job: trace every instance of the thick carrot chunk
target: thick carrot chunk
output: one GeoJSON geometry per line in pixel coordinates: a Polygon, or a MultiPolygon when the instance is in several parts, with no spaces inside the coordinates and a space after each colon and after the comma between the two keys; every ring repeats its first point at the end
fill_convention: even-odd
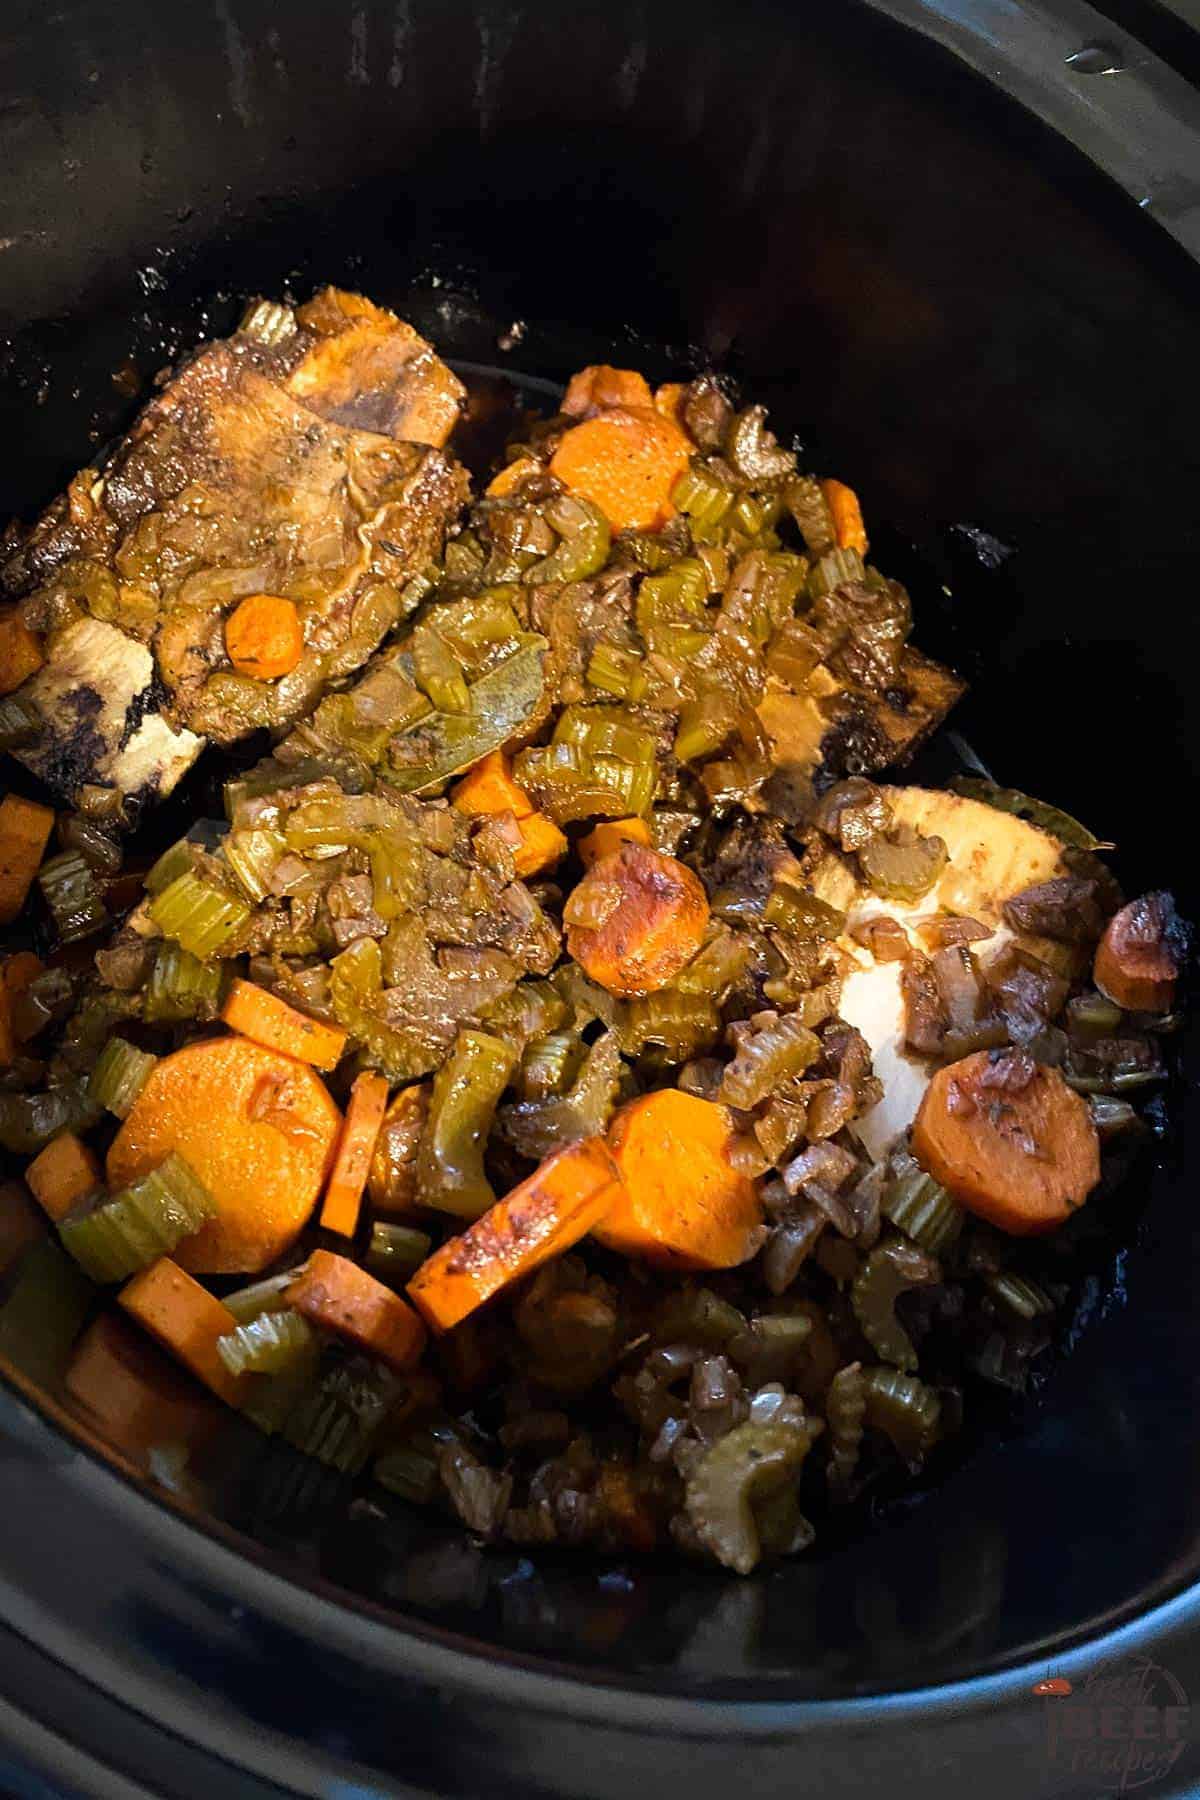
{"type": "Polygon", "coordinates": [[[630,1102],[614,1117],[608,1141],[623,1182],[613,1207],[594,1233],[599,1241],[627,1255],[678,1269],[726,1268],[739,1265],[755,1252],[763,1237],[762,1211],[756,1184],[734,1167],[729,1157],[735,1130],[726,1107],[676,1089],[665,1089],[630,1102]]]}
{"type": "Polygon", "coordinates": [[[312,1254],[297,1280],[285,1290],[284,1300],[316,1325],[342,1335],[373,1356],[401,1371],[410,1368],[419,1360],[427,1336],[421,1320],[399,1296],[348,1259],[320,1250],[312,1254]]]}
{"type": "Polygon", "coordinates": [[[547,1158],[537,1170],[456,1237],[428,1258],[408,1285],[407,1291],[435,1332],[449,1330],[505,1286],[572,1247],[603,1218],[616,1198],[618,1183],[613,1160],[602,1138],[591,1138],[571,1144],[547,1158]]]}
{"type": "Polygon", "coordinates": [[[15,690],[31,675],[41,668],[45,659],[39,638],[25,624],[18,609],[13,606],[0,610],[0,695],[5,695],[15,690]]]}
{"type": "Polygon", "coordinates": [[[577,847],[579,856],[585,867],[589,868],[600,859],[619,850],[622,843],[626,841],[651,847],[652,843],[649,827],[645,820],[639,817],[601,821],[590,832],[580,839],[577,847]]]}
{"type": "Polygon", "coordinates": [[[554,865],[567,851],[569,842],[553,820],[541,812],[534,812],[518,820],[521,843],[515,858],[516,874],[523,879],[533,876],[554,865]]]}
{"type": "Polygon", "coordinates": [[[593,980],[622,998],[638,996],[663,988],[699,949],[709,918],[708,902],[701,881],[677,859],[627,840],[616,850],[597,860],[571,894],[564,911],[569,952],[593,980]]]}
{"type": "Polygon", "coordinates": [[[513,779],[510,759],[502,750],[495,750],[481,758],[451,790],[451,800],[456,809],[471,817],[488,816],[510,811],[519,819],[529,816],[534,810],[529,794],[513,779]]]}
{"type": "Polygon", "coordinates": [[[74,1132],[64,1131],[47,1145],[29,1165],[25,1175],[26,1183],[49,1217],[57,1223],[65,1218],[76,1205],[102,1185],[102,1173],[96,1154],[74,1132]]]}
{"type": "Polygon", "coordinates": [[[51,809],[9,793],[0,804],[0,924],[10,924],[21,911],[42,858],[54,821],[54,814],[51,809]]]}
{"type": "Polygon", "coordinates": [[[244,1378],[233,1376],[221,1361],[217,1348],[219,1339],[237,1329],[237,1322],[225,1306],[168,1257],[163,1257],[133,1277],[117,1296],[119,1304],[210,1389],[229,1404],[236,1405],[243,1390],[244,1378]]]}
{"type": "Polygon", "coordinates": [[[1014,1236],[1051,1232],[1084,1203],[1100,1177],[1099,1141],[1089,1108],[1055,1068],[1037,1065],[1025,1051],[1008,1050],[978,1053],[938,1070],[925,1092],[912,1132],[912,1150],[918,1161],[966,1209],[1014,1236]]]}

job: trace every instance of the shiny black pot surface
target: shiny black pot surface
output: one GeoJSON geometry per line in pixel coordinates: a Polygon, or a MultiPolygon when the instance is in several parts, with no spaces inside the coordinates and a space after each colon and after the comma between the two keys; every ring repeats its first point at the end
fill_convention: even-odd
{"type": "MultiPolygon", "coordinates": [[[[561,9],[458,0],[158,7],[147,0],[69,0],[0,24],[0,333],[0,512],[30,512],[126,421],[157,370],[201,335],[230,328],[246,295],[340,281],[397,307],[463,366],[555,383],[585,360],[631,361],[664,378],[715,363],[768,403],[779,426],[862,490],[883,566],[912,586],[921,646],[956,663],[974,684],[954,724],[1002,781],[1050,797],[1116,838],[1128,887],[1171,882],[1194,915],[1197,881],[1188,780],[1197,759],[1197,272],[1185,248],[1093,162],[953,58],[875,8],[653,3],[561,9]]],[[[280,1786],[333,1793],[333,1776],[431,1790],[617,1793],[637,1774],[707,1793],[751,1777],[774,1793],[820,1775],[821,1791],[961,1791],[1092,1794],[1095,1773],[1068,1763],[1030,1683],[1050,1670],[1086,1672],[1142,1646],[1184,1686],[1200,1672],[1188,1628],[1200,1554],[1194,1427],[1200,1378],[1191,1033],[1156,1142],[1138,1165],[1085,1274],[1071,1350],[1030,1400],[996,1409],[911,1498],[882,1497],[843,1540],[745,1582],[686,1567],[488,1553],[398,1505],[356,1502],[231,1420],[214,1426],[173,1495],[62,1405],[60,1352],[0,1319],[0,1353],[25,1402],[1,1396],[6,1531],[0,1537],[0,1680],[23,1717],[9,1726],[35,1764],[40,1730],[63,1740],[162,1791],[207,1792],[189,1757],[211,1754],[280,1786]]],[[[1164,1739],[1160,1793],[1198,1762],[1164,1739]]],[[[202,765],[176,806],[199,810],[212,777],[202,765]]]]}

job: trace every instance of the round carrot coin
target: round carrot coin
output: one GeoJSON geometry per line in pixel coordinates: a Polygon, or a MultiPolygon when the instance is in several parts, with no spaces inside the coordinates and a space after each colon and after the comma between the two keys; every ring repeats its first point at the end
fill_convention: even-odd
{"type": "Polygon", "coordinates": [[[678,477],[686,468],[693,448],[677,424],[648,407],[617,407],[604,411],[566,432],[550,464],[550,471],[569,488],[600,507],[615,532],[631,528],[658,529],[675,514],[670,495],[678,477]]]}
{"type": "Polygon", "coordinates": [[[628,839],[618,849],[596,860],[570,896],[564,911],[569,952],[592,979],[618,997],[636,997],[662,988],[695,955],[702,942],[710,911],[701,881],[678,860],[628,839]]]}
{"type": "Polygon", "coordinates": [[[216,1200],[217,1215],[175,1250],[175,1261],[199,1274],[255,1272],[267,1266],[288,1249],[309,1218],[325,1180],[339,1134],[341,1115],[320,1078],[309,1066],[237,1035],[194,1043],[158,1061],[107,1153],[107,1179],[114,1190],[146,1175],[174,1149],[183,1156],[216,1200]]]}
{"type": "Polygon", "coordinates": [[[240,673],[261,680],[276,679],[292,672],[303,653],[303,634],[298,612],[293,602],[285,597],[262,593],[249,596],[240,603],[225,623],[226,650],[235,669],[240,673]]]}
{"type": "Polygon", "coordinates": [[[967,1210],[1013,1235],[1033,1235],[1053,1230],[1082,1205],[1100,1178],[1099,1139],[1086,1101],[1069,1086],[1056,1068],[1036,1064],[1024,1051],[978,1052],[937,1071],[925,1093],[912,1132],[912,1150],[919,1163],[967,1210]]]}

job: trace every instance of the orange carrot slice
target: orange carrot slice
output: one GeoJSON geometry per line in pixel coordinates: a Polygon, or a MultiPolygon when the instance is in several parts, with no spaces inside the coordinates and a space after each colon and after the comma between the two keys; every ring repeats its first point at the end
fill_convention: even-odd
{"type": "Polygon", "coordinates": [[[175,1251],[179,1262],[199,1274],[254,1272],[267,1266],[289,1248],[309,1218],[325,1180],[342,1119],[321,1079],[305,1064],[237,1035],[191,1044],[157,1062],[107,1154],[108,1185],[119,1189],[151,1171],[174,1149],[184,1157],[217,1203],[217,1215],[175,1251]]]}
{"type": "Polygon", "coordinates": [[[678,426],[649,407],[618,407],[601,413],[566,432],[550,464],[550,470],[565,486],[599,506],[616,532],[631,528],[658,529],[675,514],[670,496],[676,481],[688,464],[693,447],[678,426]]]}
{"type": "Polygon", "coordinates": [[[221,1399],[236,1406],[243,1390],[244,1378],[232,1376],[216,1351],[219,1338],[236,1330],[237,1322],[225,1306],[168,1257],[163,1257],[133,1277],[118,1294],[118,1304],[221,1399]]]}
{"type": "Polygon", "coordinates": [[[1025,1052],[979,1052],[939,1069],[924,1094],[912,1132],[912,1150],[919,1163],[966,1209],[1014,1236],[1052,1231],[1085,1201],[1100,1177],[1099,1139],[1087,1104],[1053,1067],[1038,1066],[1025,1052]]]}
{"type": "Polygon", "coordinates": [[[549,1156],[532,1174],[458,1236],[453,1238],[427,1259],[408,1284],[407,1291],[434,1331],[448,1331],[506,1285],[529,1273],[551,1257],[562,1254],[583,1237],[606,1215],[617,1193],[617,1171],[603,1139],[591,1138],[571,1144],[549,1156]]]}
{"type": "Polygon", "coordinates": [[[738,1266],[754,1253],[763,1238],[762,1209],[756,1184],[734,1167],[729,1154],[736,1134],[726,1107],[676,1089],[665,1089],[628,1103],[615,1117],[609,1131],[609,1145],[623,1182],[616,1203],[594,1234],[600,1242],[627,1255],[679,1269],[712,1269],[738,1266]]]}
{"type": "Polygon", "coordinates": [[[626,840],[620,848],[595,862],[571,894],[564,909],[568,951],[592,979],[612,993],[625,998],[643,995],[664,987],[700,948],[709,916],[708,900],[699,879],[677,859],[626,840]]]}
{"type": "Polygon", "coordinates": [[[39,637],[27,627],[16,607],[0,609],[0,695],[5,695],[15,690],[30,676],[42,667],[45,660],[39,637]]]}
{"type": "Polygon", "coordinates": [[[95,1153],[73,1132],[65,1131],[49,1142],[27,1167],[25,1175],[26,1183],[49,1217],[57,1223],[64,1219],[74,1206],[102,1185],[101,1167],[95,1153]]]}
{"type": "Polygon", "coordinates": [[[346,1337],[373,1356],[401,1371],[417,1363],[427,1339],[423,1322],[399,1296],[348,1259],[319,1249],[312,1254],[296,1281],[285,1290],[284,1301],[305,1315],[312,1323],[346,1337]]]}
{"type": "Polygon", "coordinates": [[[21,911],[42,858],[54,821],[52,809],[9,793],[0,804],[0,924],[10,924],[21,911]]]}
{"type": "Polygon", "coordinates": [[[225,645],[232,664],[239,673],[261,680],[277,679],[291,672],[299,662],[304,649],[302,628],[296,605],[286,597],[262,593],[249,596],[238,605],[225,624],[225,645]]]}
{"type": "Polygon", "coordinates": [[[323,1070],[333,1070],[343,1053],[347,1035],[343,1029],[314,1019],[300,1012],[269,991],[245,979],[235,977],[219,1016],[234,1030],[268,1048],[299,1059],[323,1070]]]}
{"type": "Polygon", "coordinates": [[[1129,1011],[1166,1013],[1171,1008],[1182,963],[1181,943],[1182,935],[1170,896],[1161,892],[1142,896],[1122,908],[1108,923],[1095,954],[1094,979],[1097,987],[1115,1004],[1129,1011]]]}
{"type": "Polygon", "coordinates": [[[586,869],[602,858],[619,851],[621,844],[626,841],[651,847],[652,841],[648,823],[639,816],[625,819],[600,821],[590,832],[580,839],[576,849],[586,869]]]}
{"type": "Polygon", "coordinates": [[[326,1229],[351,1238],[356,1228],[363,1194],[388,1105],[388,1083],[381,1075],[362,1071],[354,1081],[319,1222],[326,1229]]]}
{"type": "Polygon", "coordinates": [[[868,541],[858,496],[852,488],[835,479],[826,479],[820,485],[832,517],[838,547],[856,549],[864,558],[868,549],[868,541]]]}

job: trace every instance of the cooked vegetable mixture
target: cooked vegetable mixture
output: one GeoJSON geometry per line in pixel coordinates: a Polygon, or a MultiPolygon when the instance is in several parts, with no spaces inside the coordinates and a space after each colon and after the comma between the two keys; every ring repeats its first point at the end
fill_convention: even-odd
{"type": "MultiPolygon", "coordinates": [[[[532,418],[471,503],[453,449],[461,386],[408,326],[357,296],[328,291],[298,310],[260,302],[233,339],[200,351],[103,465],[87,470],[0,562],[0,738],[47,786],[0,802],[0,920],[16,929],[0,973],[0,1139],[62,1244],[53,1266],[82,1326],[92,1282],[226,1405],[340,1473],[449,1510],[482,1539],[682,1553],[740,1571],[805,1549],[834,1510],[927,1461],[983,1382],[1020,1388],[1066,1307],[1075,1247],[1113,1146],[1142,1128],[1137,1103],[1159,1083],[1187,946],[1168,893],[1124,901],[1093,837],[1067,815],[981,781],[938,792],[889,780],[962,692],[955,676],[911,647],[908,594],[874,566],[857,494],[814,474],[713,376],[652,389],[639,372],[594,366],[574,375],[557,416],[532,418]],[[200,751],[269,730],[260,761],[230,771],[224,807],[148,864],[122,830],[200,751]]],[[[94,1400],[105,1351],[94,1324],[81,1337],[66,1388],[94,1400]]]]}

